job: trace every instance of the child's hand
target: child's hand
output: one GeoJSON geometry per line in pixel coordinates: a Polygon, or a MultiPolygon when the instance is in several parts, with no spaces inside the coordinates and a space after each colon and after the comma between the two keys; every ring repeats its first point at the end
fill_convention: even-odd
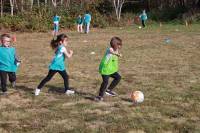
{"type": "Polygon", "coordinates": [[[16,65],[18,66],[22,63],[19,62],[17,62],[16,65]]]}
{"type": "Polygon", "coordinates": [[[122,54],[120,53],[117,55],[120,57],[122,57],[122,54]]]}
{"type": "Polygon", "coordinates": [[[72,49],[71,51],[70,49],[69,52],[72,56],[73,52],[72,49]]]}

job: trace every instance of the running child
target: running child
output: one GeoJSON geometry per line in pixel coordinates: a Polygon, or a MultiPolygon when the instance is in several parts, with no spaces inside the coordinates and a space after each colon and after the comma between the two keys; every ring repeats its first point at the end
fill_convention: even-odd
{"type": "Polygon", "coordinates": [[[37,87],[35,91],[35,96],[39,95],[40,92],[43,86],[49,81],[50,81],[53,76],[57,73],[58,73],[62,76],[64,83],[65,91],[64,89],[65,94],[72,94],[76,93],[74,91],[69,89],[69,79],[68,75],[66,71],[65,63],[65,59],[66,57],[68,58],[72,57],[73,53],[73,51],[71,50],[67,50],[66,47],[68,44],[68,36],[64,34],[60,34],[52,40],[50,44],[52,48],[55,52],[55,53],[54,57],[49,66],[49,70],[48,74],[40,83],[37,87]]]}
{"type": "Polygon", "coordinates": [[[139,16],[141,20],[142,26],[144,29],[146,25],[145,26],[145,22],[147,19],[147,15],[144,9],[142,13],[140,16],[139,16]]]}
{"type": "Polygon", "coordinates": [[[98,101],[104,100],[103,99],[104,93],[110,96],[115,96],[117,95],[113,90],[117,85],[120,81],[121,77],[119,73],[118,72],[118,58],[122,56],[119,52],[120,47],[121,49],[122,44],[122,40],[118,37],[113,37],[110,42],[110,48],[109,46],[106,50],[106,52],[102,60],[101,61],[99,68],[99,73],[101,74],[103,81],[100,88],[99,93],[99,95],[94,99],[98,101]],[[111,83],[109,87],[107,89],[109,79],[111,76],[114,80],[111,83]]]}

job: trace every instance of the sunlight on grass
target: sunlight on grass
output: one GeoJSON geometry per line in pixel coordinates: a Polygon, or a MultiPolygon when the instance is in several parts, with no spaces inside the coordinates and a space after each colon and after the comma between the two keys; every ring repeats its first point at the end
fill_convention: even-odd
{"type": "Polygon", "coordinates": [[[74,31],[69,31],[66,33],[70,39],[69,47],[74,50],[74,54],[72,58],[68,60],[68,65],[67,69],[70,77],[70,87],[76,90],[77,93],[73,96],[68,96],[64,94],[64,87],[62,79],[58,74],[42,89],[41,95],[34,97],[33,93],[35,88],[48,72],[48,65],[54,53],[49,46],[49,43],[52,38],[51,33],[18,33],[16,46],[18,54],[23,61],[17,74],[17,85],[16,89],[8,87],[9,93],[7,97],[0,96],[0,132],[4,133],[11,132],[17,133],[26,132],[33,133],[37,132],[44,133],[73,132],[85,132],[110,133],[108,132],[135,133],[172,133],[176,132],[185,133],[200,132],[200,90],[200,80],[199,75],[200,61],[200,39],[199,35],[200,29],[200,25],[194,25],[187,27],[180,25],[175,25],[163,24],[161,28],[159,25],[154,24],[144,29],[140,29],[135,25],[127,27],[113,27],[105,29],[92,29],[90,34],[80,34],[74,31]],[[123,43],[122,52],[123,56],[120,60],[120,72],[122,79],[115,91],[120,95],[116,97],[110,97],[106,96],[104,102],[96,102],[92,100],[98,93],[102,79],[98,72],[98,66],[112,35],[122,37],[123,43]],[[145,99],[143,103],[133,107],[130,97],[131,91],[139,90],[144,93],[145,99]],[[166,43],[166,38],[170,38],[170,41],[166,43]],[[92,56],[91,52],[96,52],[92,56]]]}

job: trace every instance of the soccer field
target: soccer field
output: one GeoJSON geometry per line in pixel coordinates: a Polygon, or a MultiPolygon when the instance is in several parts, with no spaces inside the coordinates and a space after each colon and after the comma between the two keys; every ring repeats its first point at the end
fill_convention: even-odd
{"type": "Polygon", "coordinates": [[[16,90],[8,86],[8,97],[0,96],[0,133],[20,133],[24,132],[33,133],[65,133],[69,132],[76,133],[116,133],[114,132],[126,133],[196,133],[200,132],[200,25],[193,25],[189,28],[182,25],[164,25],[161,27],[154,25],[143,30],[133,26],[117,28],[95,29],[91,29],[90,34],[81,34],[74,31],[61,31],[69,36],[69,48],[73,50],[74,54],[71,58],[67,60],[68,64],[69,81],[70,85],[77,93],[71,97],[64,94],[64,87],[62,79],[58,73],[42,90],[40,95],[35,97],[33,92],[41,80],[45,77],[48,72],[48,66],[54,54],[50,47],[49,43],[52,38],[51,33],[16,33],[17,41],[15,45],[19,56],[22,61],[21,65],[17,74],[17,79],[16,90]],[[114,89],[119,95],[116,97],[111,97],[105,96],[104,102],[96,102],[92,100],[98,93],[102,80],[98,72],[98,67],[112,36],[119,36],[123,42],[121,52],[123,56],[119,59],[120,64],[119,71],[122,77],[121,83],[114,89]],[[138,90],[143,91],[145,99],[143,103],[133,106],[130,97],[131,92],[138,90]]]}

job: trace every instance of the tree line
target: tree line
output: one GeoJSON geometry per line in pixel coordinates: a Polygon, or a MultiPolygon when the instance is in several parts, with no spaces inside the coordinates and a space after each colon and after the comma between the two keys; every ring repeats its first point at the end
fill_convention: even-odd
{"type": "Polygon", "coordinates": [[[86,10],[90,11],[95,19],[92,23],[97,26],[102,26],[109,25],[109,23],[113,23],[113,21],[117,21],[117,23],[123,23],[123,21],[127,19],[120,19],[126,15],[124,14],[136,14],[144,9],[148,12],[149,18],[155,21],[170,21],[176,19],[180,19],[189,21],[198,20],[200,15],[200,0],[0,0],[1,14],[0,27],[5,27],[11,24],[14,28],[15,26],[12,21],[18,21],[16,22],[19,27],[24,24],[26,28],[30,28],[34,30],[37,27],[33,28],[36,23],[30,24],[26,23],[31,19],[37,18],[42,23],[48,25],[45,29],[47,29],[52,26],[50,26],[50,20],[48,20],[55,12],[64,16],[65,14],[68,24],[62,25],[65,27],[70,27],[74,22],[74,18],[79,14],[83,14],[86,10]],[[30,18],[25,18],[29,16],[30,18]]]}

